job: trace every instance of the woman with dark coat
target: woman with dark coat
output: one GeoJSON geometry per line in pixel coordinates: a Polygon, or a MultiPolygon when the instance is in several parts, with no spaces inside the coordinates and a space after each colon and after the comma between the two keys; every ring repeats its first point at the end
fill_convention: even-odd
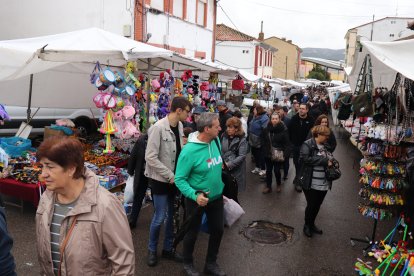
{"type": "MultiPolygon", "coordinates": [[[[330,135],[325,145],[325,147],[329,152],[333,153],[335,150],[337,145],[336,138],[332,130],[329,126],[329,120],[327,116],[328,115],[319,115],[315,121],[314,126],[318,126],[319,125],[327,127],[330,129],[330,135]]],[[[310,131],[307,137],[307,139],[311,139],[312,138],[312,134],[311,131],[310,131]]]]}
{"type": "Polygon", "coordinates": [[[229,169],[233,176],[237,179],[238,187],[238,191],[244,191],[246,187],[246,165],[247,143],[244,132],[242,126],[241,120],[236,117],[232,117],[226,121],[227,128],[222,137],[222,149],[224,161],[226,165],[229,169]]]}
{"type": "Polygon", "coordinates": [[[148,186],[148,178],[144,175],[145,167],[145,152],[148,138],[148,134],[142,134],[136,142],[131,152],[130,157],[128,163],[128,167],[127,171],[130,176],[134,176],[134,196],[131,214],[130,213],[129,220],[129,224],[131,229],[135,228],[136,224],[148,186]]]}
{"type": "Polygon", "coordinates": [[[301,148],[300,155],[301,167],[298,180],[300,185],[301,185],[306,198],[307,204],[305,211],[305,224],[303,230],[304,234],[308,237],[312,237],[312,233],[320,234],[324,233],[315,224],[315,220],[318,214],[321,205],[329,189],[331,190],[332,182],[327,180],[325,175],[325,171],[328,166],[332,166],[332,155],[325,147],[327,140],[330,135],[330,131],[328,127],[319,125],[312,128],[312,138],[304,142],[301,148]]]}
{"type": "Polygon", "coordinates": [[[290,153],[289,150],[289,139],[288,130],[284,123],[282,122],[278,113],[273,113],[271,116],[271,120],[266,128],[264,129],[262,137],[263,137],[263,149],[265,154],[266,172],[266,186],[263,190],[263,194],[272,193],[272,188],[273,170],[276,177],[277,191],[278,193],[281,192],[281,174],[280,170],[283,169],[284,161],[272,161],[271,156],[271,148],[272,146],[283,151],[284,153],[284,159],[289,158],[290,153]]]}

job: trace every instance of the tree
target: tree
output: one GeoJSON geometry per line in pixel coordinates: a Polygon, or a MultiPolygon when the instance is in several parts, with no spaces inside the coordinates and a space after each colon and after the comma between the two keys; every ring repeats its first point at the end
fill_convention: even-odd
{"type": "Polygon", "coordinates": [[[309,71],[307,78],[317,79],[321,81],[330,81],[330,74],[322,68],[321,67],[320,65],[315,65],[311,71],[309,71]]]}

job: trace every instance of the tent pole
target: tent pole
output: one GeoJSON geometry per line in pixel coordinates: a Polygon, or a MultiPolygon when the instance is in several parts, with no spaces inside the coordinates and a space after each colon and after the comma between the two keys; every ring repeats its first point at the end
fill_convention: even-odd
{"type": "Polygon", "coordinates": [[[31,118],[31,100],[32,94],[33,78],[33,74],[30,74],[30,78],[29,95],[28,101],[27,114],[27,122],[29,125],[29,122],[31,118]]]}
{"type": "Polygon", "coordinates": [[[146,126],[146,130],[148,131],[150,124],[149,119],[150,105],[150,101],[151,83],[150,75],[151,69],[151,58],[148,58],[147,61],[147,65],[148,65],[147,69],[148,81],[147,92],[146,90],[147,96],[147,103],[146,101],[147,107],[146,115],[147,119],[146,122],[147,122],[146,126]]]}

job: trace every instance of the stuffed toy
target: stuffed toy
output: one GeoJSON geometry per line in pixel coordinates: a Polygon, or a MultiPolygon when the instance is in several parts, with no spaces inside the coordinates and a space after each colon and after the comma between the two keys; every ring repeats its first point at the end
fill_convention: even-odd
{"type": "Polygon", "coordinates": [[[156,90],[160,88],[160,84],[158,80],[157,79],[153,79],[151,82],[151,85],[154,90],[156,90]]]}
{"type": "Polygon", "coordinates": [[[122,116],[123,118],[128,120],[133,118],[134,114],[135,116],[135,111],[134,107],[133,107],[129,105],[125,106],[124,106],[121,111],[122,112],[122,116]]]}
{"type": "Polygon", "coordinates": [[[140,132],[138,130],[132,122],[128,121],[124,121],[123,125],[123,129],[120,138],[123,139],[129,139],[133,137],[140,132]]]}

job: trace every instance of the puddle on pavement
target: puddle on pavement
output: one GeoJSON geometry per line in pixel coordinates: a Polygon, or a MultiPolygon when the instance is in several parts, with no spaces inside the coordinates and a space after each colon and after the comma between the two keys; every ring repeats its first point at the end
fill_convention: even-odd
{"type": "Polygon", "coordinates": [[[242,230],[243,235],[248,239],[255,242],[263,244],[279,244],[292,241],[294,230],[294,228],[280,223],[275,223],[267,221],[253,221],[242,230]]]}

